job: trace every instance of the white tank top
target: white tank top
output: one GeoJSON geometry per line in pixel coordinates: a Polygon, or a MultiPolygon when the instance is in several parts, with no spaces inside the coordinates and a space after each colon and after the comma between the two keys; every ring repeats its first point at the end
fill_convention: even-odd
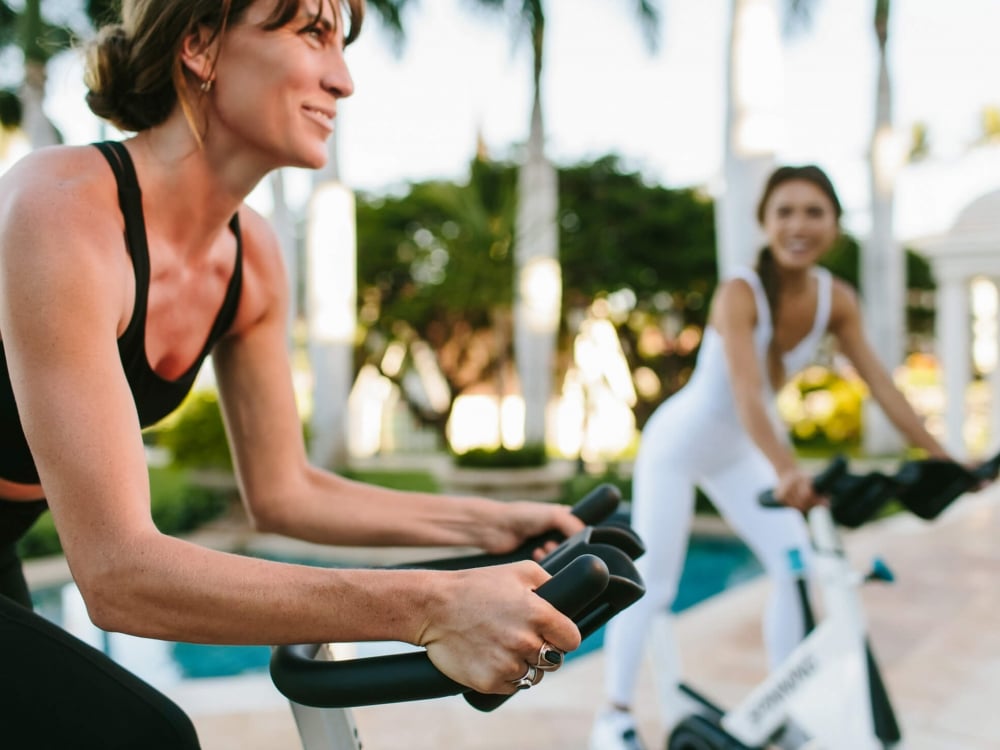
{"type": "MultiPolygon", "coordinates": [[[[722,337],[712,326],[706,326],[692,377],[679,394],[698,394],[701,408],[715,415],[729,414],[736,420],[735,402],[722,337]]],[[[811,330],[794,348],[782,356],[786,377],[798,372],[813,362],[819,345],[829,323],[832,292],[832,276],[826,268],[815,267],[812,272],[817,281],[817,305],[811,330]]],[[[771,315],[763,285],[754,269],[744,268],[736,271],[731,278],[741,278],[748,282],[754,294],[757,317],[753,335],[758,362],[764,367],[773,333],[771,315]]],[[[764,372],[765,402],[771,409],[775,395],[769,377],[764,372]]]]}

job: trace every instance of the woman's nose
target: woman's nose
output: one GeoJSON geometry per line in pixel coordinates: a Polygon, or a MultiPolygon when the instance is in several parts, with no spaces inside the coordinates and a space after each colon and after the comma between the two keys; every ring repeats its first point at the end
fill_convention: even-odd
{"type": "Polygon", "coordinates": [[[333,51],[330,67],[323,81],[323,87],[337,98],[347,98],[354,92],[354,83],[345,59],[343,50],[338,48],[333,51]]]}

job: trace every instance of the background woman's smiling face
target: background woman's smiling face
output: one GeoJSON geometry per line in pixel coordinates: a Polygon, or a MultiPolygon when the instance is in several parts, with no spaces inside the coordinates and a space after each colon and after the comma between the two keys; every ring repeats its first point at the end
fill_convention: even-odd
{"type": "Polygon", "coordinates": [[[808,181],[792,179],[776,187],[768,200],[764,214],[763,228],[775,259],[780,266],[793,268],[813,265],[833,245],[839,234],[839,226],[834,206],[828,196],[819,188],[808,181]]]}

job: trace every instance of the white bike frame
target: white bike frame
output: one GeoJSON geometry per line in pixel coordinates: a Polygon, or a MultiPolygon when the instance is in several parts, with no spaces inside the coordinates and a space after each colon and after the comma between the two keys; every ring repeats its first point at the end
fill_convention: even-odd
{"type": "Polygon", "coordinates": [[[793,651],[780,666],[749,694],[741,704],[721,717],[721,727],[746,746],[763,746],[784,727],[794,726],[811,739],[804,746],[799,739],[793,747],[832,750],[883,750],[887,746],[877,737],[870,688],[865,619],[859,591],[864,578],[849,565],[837,529],[828,507],[819,505],[809,512],[808,519],[814,547],[813,564],[814,577],[821,591],[825,617],[793,651]]]}

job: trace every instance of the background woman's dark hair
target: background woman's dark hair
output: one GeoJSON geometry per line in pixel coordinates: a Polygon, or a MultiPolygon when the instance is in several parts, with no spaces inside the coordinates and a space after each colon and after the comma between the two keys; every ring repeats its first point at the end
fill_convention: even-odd
{"type": "MultiPolygon", "coordinates": [[[[831,202],[838,223],[842,214],[842,207],[831,180],[823,170],[813,164],[803,166],[781,166],[772,173],[765,184],[757,208],[757,218],[759,223],[763,225],[768,202],[776,188],[789,181],[805,181],[815,186],[823,192],[831,202]]],[[[777,319],[780,294],[780,280],[770,247],[765,246],[758,253],[755,269],[762,283],[772,320],[772,331],[777,319]]],[[[768,352],[768,370],[772,384],[779,384],[783,379],[783,365],[773,339],[768,352]]]]}
{"type": "MultiPolygon", "coordinates": [[[[85,80],[88,90],[86,100],[93,113],[125,131],[138,132],[163,123],[179,101],[191,121],[191,97],[199,93],[197,83],[181,62],[180,51],[184,39],[199,27],[208,28],[211,42],[219,37],[227,27],[238,23],[255,0],[122,0],[121,23],[104,26],[88,48],[85,80]]],[[[279,28],[295,17],[303,0],[278,0],[263,27],[270,30],[279,28]]],[[[345,33],[345,44],[353,41],[359,33],[364,13],[364,0],[322,0],[341,4],[351,22],[345,33]]]]}

